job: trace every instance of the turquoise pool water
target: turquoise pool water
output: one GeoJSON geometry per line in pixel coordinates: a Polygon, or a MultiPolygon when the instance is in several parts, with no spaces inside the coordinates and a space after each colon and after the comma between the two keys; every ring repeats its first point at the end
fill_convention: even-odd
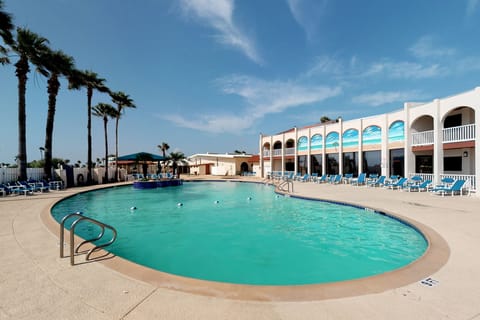
{"type": "MultiPolygon", "coordinates": [[[[426,249],[427,243],[423,236],[413,229],[393,218],[364,209],[318,201],[312,201],[276,195],[272,187],[260,184],[227,182],[190,182],[182,186],[145,190],[137,190],[129,186],[106,189],[80,194],[62,201],[53,208],[52,214],[58,221],[66,214],[78,211],[115,227],[118,232],[118,240],[107,249],[113,253],[134,262],[168,273],[200,279],[242,284],[273,285],[292,285],[322,283],[354,279],[382,273],[396,269],[408,264],[422,255],[426,249]]],[[[96,233],[95,228],[82,226],[80,234],[96,233]]]]}

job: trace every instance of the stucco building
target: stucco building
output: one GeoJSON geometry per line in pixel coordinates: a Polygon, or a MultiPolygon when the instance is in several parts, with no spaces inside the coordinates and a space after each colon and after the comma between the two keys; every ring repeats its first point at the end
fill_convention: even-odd
{"type": "Polygon", "coordinates": [[[425,103],[404,103],[403,109],[389,113],[345,121],[341,119],[332,123],[318,124],[301,128],[293,128],[275,135],[260,135],[259,143],[260,153],[260,174],[264,177],[270,172],[277,171],[283,173],[289,172],[314,174],[341,174],[352,173],[356,176],[361,172],[382,174],[386,176],[397,175],[408,177],[419,175],[438,183],[445,176],[466,179],[471,190],[476,190],[476,182],[480,176],[480,140],[475,138],[480,120],[480,86],[474,90],[425,103]]]}

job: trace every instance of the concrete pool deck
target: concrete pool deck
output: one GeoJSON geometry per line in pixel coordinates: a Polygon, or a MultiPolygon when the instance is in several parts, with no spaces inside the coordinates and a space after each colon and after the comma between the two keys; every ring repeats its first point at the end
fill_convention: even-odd
{"type": "MultiPolygon", "coordinates": [[[[429,227],[446,241],[448,248],[439,247],[439,251],[446,250],[443,262],[428,275],[419,274],[418,278],[399,286],[374,293],[327,299],[304,299],[300,302],[238,300],[212,295],[191,293],[178,290],[175,286],[159,286],[116,271],[99,262],[87,263],[70,266],[69,259],[59,257],[59,237],[50,231],[42,220],[41,213],[49,209],[52,204],[61,198],[88,188],[78,188],[28,196],[0,197],[0,319],[220,319],[469,319],[480,319],[480,259],[478,255],[480,242],[480,197],[444,197],[423,193],[413,193],[344,185],[323,185],[297,182],[294,187],[295,195],[348,202],[389,212],[418,222],[429,227]],[[419,282],[426,277],[432,277],[434,286],[429,286],[419,282]]],[[[114,263],[117,258],[108,260],[108,264],[114,263]]]]}

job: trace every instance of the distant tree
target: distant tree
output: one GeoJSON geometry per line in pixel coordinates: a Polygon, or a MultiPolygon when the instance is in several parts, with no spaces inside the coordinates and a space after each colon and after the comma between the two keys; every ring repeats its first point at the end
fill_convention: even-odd
{"type": "Polygon", "coordinates": [[[44,54],[48,49],[47,45],[49,40],[36,34],[27,29],[21,28],[17,28],[17,35],[16,39],[11,46],[12,50],[19,56],[19,60],[15,64],[15,72],[18,79],[18,145],[19,149],[18,156],[18,162],[20,170],[19,175],[20,180],[27,180],[27,159],[26,136],[26,88],[28,77],[30,70],[30,63],[33,64],[38,72],[46,76],[47,75],[44,66],[44,54]]]}
{"type": "Polygon", "coordinates": [[[34,160],[30,162],[29,161],[28,166],[30,168],[43,168],[44,164],[44,160],[34,160]]]}
{"type": "Polygon", "coordinates": [[[237,154],[246,154],[246,152],[244,151],[235,150],[234,153],[237,154]]]}
{"type": "MultiPolygon", "coordinates": [[[[14,28],[12,21],[12,16],[8,13],[3,10],[4,5],[2,0],[0,0],[0,36],[6,45],[10,46],[14,43],[13,36],[12,32],[14,28]]],[[[7,46],[0,45],[0,64],[4,65],[10,63],[8,56],[8,50],[7,46]]]]}
{"type": "Polygon", "coordinates": [[[189,164],[187,163],[185,155],[181,152],[171,152],[167,158],[167,161],[168,165],[172,167],[174,175],[175,174],[177,174],[177,178],[180,178],[180,173],[178,172],[177,171],[178,166],[182,164],[189,164]]]}
{"type": "Polygon", "coordinates": [[[104,127],[105,149],[105,167],[104,180],[106,184],[109,180],[108,179],[108,138],[107,134],[108,130],[107,131],[108,118],[117,118],[117,111],[114,107],[109,104],[105,103],[100,103],[93,107],[93,115],[102,118],[104,123],[104,127]]]}
{"type": "Polygon", "coordinates": [[[97,73],[90,71],[84,71],[74,70],[71,75],[69,79],[69,89],[79,89],[83,87],[87,87],[87,143],[88,147],[87,154],[87,169],[88,167],[87,176],[87,184],[92,184],[92,139],[91,130],[92,108],[92,101],[93,91],[96,90],[100,92],[107,93],[111,91],[105,85],[106,80],[98,77],[97,73]]]}
{"type": "Polygon", "coordinates": [[[44,151],[45,155],[44,174],[45,177],[51,178],[52,170],[52,160],[53,152],[52,148],[53,142],[53,137],[54,121],[56,109],[56,100],[60,87],[59,76],[70,76],[74,69],[74,59],[61,51],[55,51],[49,50],[44,53],[45,67],[49,75],[47,92],[48,90],[48,108],[46,124],[45,144],[44,151]]]}
{"type": "Polygon", "coordinates": [[[164,161],[163,159],[164,172],[165,170],[166,153],[169,149],[170,147],[167,142],[162,142],[162,144],[161,145],[157,145],[157,149],[158,147],[162,153],[164,161]]]}
{"type": "Polygon", "coordinates": [[[151,155],[147,153],[141,152],[136,155],[136,163],[142,162],[142,170],[144,177],[146,177],[148,173],[148,162],[154,161],[151,155]]]}
{"type": "MultiPolygon", "coordinates": [[[[119,158],[118,157],[118,148],[119,132],[118,134],[119,121],[123,112],[124,112],[124,108],[136,108],[136,107],[132,99],[128,95],[121,91],[118,92],[111,92],[110,94],[113,103],[117,105],[117,112],[115,128],[115,159],[119,158]]],[[[118,166],[115,166],[115,180],[118,181],[119,177],[118,166]]]]}
{"type": "Polygon", "coordinates": [[[326,123],[332,121],[328,116],[323,116],[320,118],[320,122],[322,123],[326,123]]]}

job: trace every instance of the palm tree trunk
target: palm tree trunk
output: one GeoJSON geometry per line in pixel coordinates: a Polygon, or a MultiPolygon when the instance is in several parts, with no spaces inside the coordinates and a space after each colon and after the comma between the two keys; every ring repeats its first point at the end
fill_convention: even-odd
{"type": "MultiPolygon", "coordinates": [[[[118,160],[118,136],[119,118],[121,116],[117,115],[116,120],[116,127],[115,131],[116,137],[116,143],[115,141],[116,146],[115,157],[116,161],[115,170],[115,181],[118,182],[119,180],[118,160]]],[[[119,113],[120,115],[120,110],[119,113]]]]}
{"type": "Polygon", "coordinates": [[[26,139],[26,97],[25,99],[26,91],[27,74],[29,71],[28,60],[23,57],[16,63],[16,74],[19,80],[18,85],[18,128],[19,148],[17,157],[19,164],[20,174],[18,178],[20,180],[27,180],[27,162],[26,139]]]}
{"type": "Polygon", "coordinates": [[[56,97],[58,93],[60,87],[60,83],[56,74],[52,74],[48,81],[48,91],[49,95],[48,102],[48,109],[46,127],[45,144],[44,149],[45,160],[44,167],[44,176],[51,179],[52,165],[52,159],[53,153],[52,148],[53,134],[54,124],[54,120],[56,109],[56,97]]]}
{"type": "Polygon", "coordinates": [[[105,166],[104,183],[108,183],[108,147],[107,128],[107,124],[108,120],[105,116],[104,121],[104,129],[105,147],[105,166]]]}
{"type": "Polygon", "coordinates": [[[92,118],[91,109],[91,104],[93,92],[93,88],[89,87],[87,89],[87,133],[88,131],[87,138],[87,185],[91,185],[92,183],[92,146],[91,125],[92,118]]]}

